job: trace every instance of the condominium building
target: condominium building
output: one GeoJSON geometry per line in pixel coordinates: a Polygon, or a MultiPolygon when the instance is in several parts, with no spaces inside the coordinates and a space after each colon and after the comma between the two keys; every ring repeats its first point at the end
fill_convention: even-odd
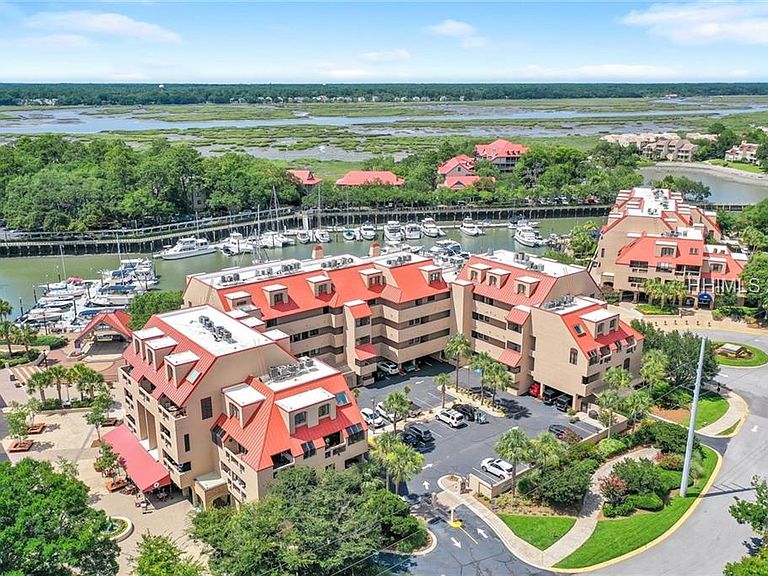
{"type": "Polygon", "coordinates": [[[363,186],[404,186],[405,180],[399,177],[391,171],[377,171],[355,170],[347,173],[334,183],[338,186],[352,187],[363,186]]]}
{"type": "Polygon", "coordinates": [[[438,168],[438,175],[444,179],[459,177],[474,176],[475,159],[467,155],[463,154],[451,158],[442,163],[438,168]]]}
{"type": "MultiPolygon", "coordinates": [[[[606,319],[585,324],[585,328],[594,324],[593,338],[618,337],[619,332],[632,337],[633,343],[642,339],[612,313],[607,313],[607,304],[595,299],[599,289],[584,267],[563,264],[550,259],[497,249],[489,256],[473,255],[451,286],[457,329],[468,337],[475,352],[486,352],[507,366],[514,376],[512,392],[520,394],[528,392],[538,396],[546,386],[572,395],[574,408],[601,388],[600,370],[587,362],[571,362],[571,357],[563,354],[563,350],[576,349],[587,355],[597,344],[591,347],[583,345],[582,335],[574,333],[562,319],[559,311],[566,310],[586,314],[595,312],[590,318],[605,315],[606,319]],[[601,324],[599,334],[595,324],[601,324]],[[577,375],[566,378],[565,373],[577,375]]],[[[636,371],[642,346],[627,345],[622,358],[615,357],[608,363],[599,364],[604,368],[623,364],[629,358],[629,369],[636,371]]]]}
{"type": "Polygon", "coordinates": [[[519,159],[528,152],[529,148],[520,144],[510,142],[503,139],[498,139],[488,144],[479,144],[475,145],[475,154],[478,159],[484,159],[489,160],[501,173],[513,171],[519,159]]]}
{"type": "Polygon", "coordinates": [[[635,188],[620,193],[605,225],[602,229],[595,256],[590,266],[592,276],[597,284],[621,292],[622,298],[636,301],[646,297],[643,286],[648,277],[663,280],[681,280],[685,282],[693,305],[711,305],[717,292],[726,284],[737,281],[746,262],[744,254],[732,253],[726,246],[713,244],[722,237],[716,218],[716,213],[685,203],[681,195],[664,189],[635,188]]]}
{"type": "Polygon", "coordinates": [[[740,145],[735,145],[725,152],[725,160],[729,162],[742,162],[758,164],[757,155],[760,146],[761,145],[742,141],[740,145]]]}
{"type": "Polygon", "coordinates": [[[367,451],[365,425],[342,373],[319,361],[307,358],[296,359],[289,351],[288,335],[251,322],[237,314],[225,313],[210,306],[198,306],[153,316],[143,329],[135,331],[124,357],[127,364],[119,369],[118,385],[125,412],[125,424],[104,437],[126,460],[126,470],[142,491],[149,491],[172,483],[197,505],[206,507],[213,504],[240,503],[262,497],[267,486],[281,469],[299,464],[341,470],[361,460],[367,451]]]}
{"type": "Polygon", "coordinates": [[[644,157],[654,160],[662,160],[682,162],[689,162],[693,161],[694,155],[699,147],[687,140],[676,138],[672,139],[660,139],[644,145],[642,149],[644,157]]]}
{"type": "Polygon", "coordinates": [[[231,314],[253,325],[263,325],[269,330],[279,330],[285,333],[292,354],[320,359],[342,370],[351,386],[371,384],[378,360],[389,360],[407,369],[423,357],[440,355],[449,337],[453,325],[450,289],[443,276],[443,270],[429,258],[409,253],[380,254],[374,244],[374,256],[364,258],[348,255],[324,257],[320,248],[316,249],[315,258],[310,260],[285,260],[279,263],[262,264],[189,277],[183,299],[186,306],[206,304],[231,314]]]}

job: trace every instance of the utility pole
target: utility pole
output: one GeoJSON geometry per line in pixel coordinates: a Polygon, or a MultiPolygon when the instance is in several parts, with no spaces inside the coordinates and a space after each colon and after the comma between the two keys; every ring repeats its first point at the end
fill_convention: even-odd
{"type": "Polygon", "coordinates": [[[702,337],[697,369],[695,385],[691,411],[684,463],[680,488],[680,496],[685,497],[687,490],[693,446],[695,428],[703,369],[705,347],[707,343],[706,339],[702,337]]]}

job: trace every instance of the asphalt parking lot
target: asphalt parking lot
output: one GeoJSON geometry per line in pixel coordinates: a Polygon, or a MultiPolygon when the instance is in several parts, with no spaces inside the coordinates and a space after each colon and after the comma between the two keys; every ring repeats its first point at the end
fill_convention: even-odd
{"type": "MultiPolygon", "coordinates": [[[[498,480],[481,471],[480,462],[485,458],[496,456],[494,447],[500,435],[511,428],[518,426],[532,438],[547,430],[551,424],[567,425],[583,436],[591,435],[597,429],[587,424],[579,422],[570,425],[568,415],[530,396],[514,396],[507,392],[499,392],[497,398],[506,413],[505,417],[489,416],[485,425],[470,421],[462,427],[455,429],[433,418],[427,419],[426,424],[435,438],[434,444],[421,445],[418,449],[425,457],[424,469],[402,489],[402,493],[419,494],[429,494],[440,490],[436,483],[439,478],[448,474],[457,474],[465,476],[471,473],[490,481],[498,480]]],[[[433,378],[438,373],[449,372],[454,382],[454,367],[436,361],[418,371],[402,376],[389,377],[373,386],[362,389],[358,398],[359,407],[372,407],[392,392],[401,390],[407,385],[411,390],[409,397],[424,410],[439,408],[441,398],[433,378]]],[[[463,367],[460,374],[460,387],[467,389],[479,388],[479,375],[463,367]]],[[[456,399],[450,395],[451,386],[445,403],[449,407],[456,399]]]]}

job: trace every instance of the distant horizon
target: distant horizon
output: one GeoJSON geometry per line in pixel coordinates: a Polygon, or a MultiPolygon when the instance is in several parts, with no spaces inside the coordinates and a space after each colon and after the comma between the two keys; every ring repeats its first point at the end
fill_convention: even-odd
{"type": "Polygon", "coordinates": [[[724,80],[702,81],[677,81],[673,80],[648,82],[642,81],[585,81],[581,82],[571,81],[539,81],[535,82],[525,81],[464,81],[449,82],[429,81],[389,82],[385,81],[331,82],[310,81],[306,82],[294,81],[268,82],[223,82],[201,81],[147,82],[100,81],[96,80],[83,82],[69,81],[56,81],[52,82],[36,81],[0,81],[0,86],[12,86],[16,85],[33,86],[76,86],[80,85],[139,86],[163,87],[176,86],[332,86],[348,86],[352,87],[365,86],[559,86],[694,86],[717,85],[742,86],[768,86],[768,80],[762,81],[730,81],[724,80]]]}

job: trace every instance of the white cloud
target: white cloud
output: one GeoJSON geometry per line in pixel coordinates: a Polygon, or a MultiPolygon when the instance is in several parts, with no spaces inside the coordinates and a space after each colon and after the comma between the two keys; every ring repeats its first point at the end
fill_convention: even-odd
{"type": "Polygon", "coordinates": [[[608,64],[587,65],[570,68],[553,68],[534,65],[520,69],[512,75],[522,78],[529,79],[558,81],[585,80],[613,80],[634,81],[672,79],[678,78],[680,72],[674,68],[644,64],[608,64]]]}
{"type": "Polygon", "coordinates": [[[725,42],[737,44],[768,44],[768,3],[760,2],[726,2],[716,3],[695,2],[686,4],[654,4],[645,10],[633,10],[622,19],[625,24],[645,28],[652,34],[679,44],[706,44],[716,42],[725,42]]]}
{"type": "Polygon", "coordinates": [[[62,31],[72,33],[92,33],[168,43],[176,43],[181,41],[180,35],[172,31],[155,24],[139,21],[124,15],[116,13],[83,10],[81,11],[51,12],[40,12],[28,18],[26,24],[30,28],[54,31],[62,31]]]}
{"type": "Polygon", "coordinates": [[[78,34],[49,34],[51,35],[31,36],[23,38],[21,42],[24,46],[32,48],[53,48],[64,49],[83,48],[91,46],[92,42],[86,37],[78,34]]]}
{"type": "Polygon", "coordinates": [[[360,54],[360,58],[367,61],[384,62],[409,60],[411,54],[405,49],[392,49],[394,50],[375,51],[367,52],[360,54]]]}
{"type": "Polygon", "coordinates": [[[478,34],[478,30],[473,26],[465,22],[451,19],[446,19],[437,24],[428,26],[425,29],[429,34],[457,39],[463,48],[476,48],[486,46],[488,42],[486,38],[478,34]]]}

